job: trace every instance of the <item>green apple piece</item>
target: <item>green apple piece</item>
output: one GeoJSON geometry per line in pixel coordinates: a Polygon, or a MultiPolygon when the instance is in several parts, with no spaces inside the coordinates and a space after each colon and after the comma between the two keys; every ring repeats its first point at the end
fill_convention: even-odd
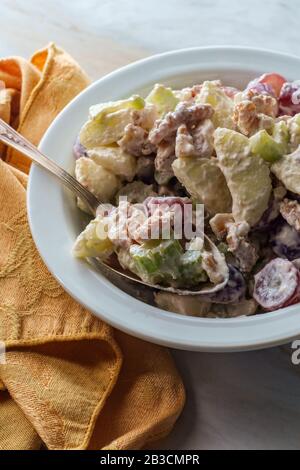
{"type": "Polygon", "coordinates": [[[267,208],[272,190],[269,166],[260,158],[255,158],[251,153],[250,143],[248,138],[237,132],[231,130],[219,128],[215,132],[215,147],[219,164],[222,171],[225,177],[233,200],[232,213],[236,222],[244,221],[248,222],[251,227],[258,223],[267,208]]]}
{"type": "Polygon", "coordinates": [[[135,263],[135,268],[142,280],[154,284],[159,283],[168,284],[173,281],[175,281],[180,277],[179,266],[180,258],[183,250],[178,240],[174,240],[150,240],[140,245],[136,244],[130,246],[130,254],[135,263]]]}
{"type": "Polygon", "coordinates": [[[203,158],[199,159],[187,158],[178,158],[173,162],[172,166],[174,173],[177,178],[186,189],[196,203],[201,203],[205,205],[205,209],[212,215],[219,213],[224,213],[231,212],[232,204],[231,196],[224,176],[218,165],[217,159],[214,158],[210,159],[203,158]]]}
{"type": "Polygon", "coordinates": [[[107,116],[118,111],[127,109],[140,110],[144,108],[145,104],[145,100],[138,95],[134,95],[130,97],[130,98],[113,102],[101,103],[91,106],[89,110],[89,115],[90,119],[94,119],[101,120],[107,116]]]}
{"type": "Polygon", "coordinates": [[[75,175],[77,180],[94,194],[101,202],[110,202],[120,187],[121,183],[119,178],[113,174],[113,173],[91,159],[87,157],[82,157],[76,161],[75,168],[75,175]]]}
{"type": "Polygon", "coordinates": [[[205,81],[202,86],[201,90],[196,99],[196,103],[209,104],[213,107],[215,112],[212,120],[216,128],[221,127],[232,129],[235,127],[232,117],[233,115],[234,103],[232,99],[228,97],[225,93],[221,88],[219,82],[211,81],[205,81]]]}
{"type": "Polygon", "coordinates": [[[284,185],[286,189],[292,192],[300,195],[300,147],[298,147],[296,151],[290,154],[284,156],[277,162],[272,165],[271,170],[275,175],[284,185]]]}
{"type": "Polygon", "coordinates": [[[265,130],[261,130],[255,134],[250,138],[250,147],[253,154],[259,156],[264,160],[269,163],[273,163],[280,159],[283,154],[283,150],[280,144],[275,141],[265,130]]]}
{"type": "Polygon", "coordinates": [[[95,147],[106,145],[109,145],[118,141],[124,134],[124,130],[127,125],[132,122],[132,111],[143,109],[145,104],[144,100],[140,97],[136,95],[127,100],[123,100],[95,105],[90,108],[90,118],[81,129],[79,136],[80,143],[88,149],[95,147]]]}
{"type": "Polygon", "coordinates": [[[293,152],[299,147],[300,143],[300,114],[297,114],[290,120],[288,124],[290,133],[290,152],[293,152]]]}
{"type": "Polygon", "coordinates": [[[174,94],[171,88],[166,87],[161,84],[156,84],[145,100],[148,103],[155,105],[155,106],[160,117],[161,117],[167,113],[174,110],[179,101],[174,94]]]}
{"type": "Polygon", "coordinates": [[[100,164],[106,169],[110,171],[117,176],[128,181],[132,181],[136,173],[136,158],[133,156],[125,152],[118,146],[101,146],[88,150],[88,155],[95,163],[100,164]]]}
{"type": "Polygon", "coordinates": [[[97,257],[104,259],[108,257],[113,251],[113,246],[111,241],[107,236],[107,232],[104,220],[99,218],[96,218],[89,223],[85,229],[77,238],[74,244],[73,248],[73,252],[74,256],[78,258],[97,257]],[[97,232],[99,229],[99,225],[101,225],[101,233],[104,235],[100,238],[98,237],[97,232]]]}
{"type": "MultiPolygon", "coordinates": [[[[273,138],[280,146],[282,155],[289,153],[290,131],[288,125],[285,121],[279,121],[274,124],[273,133],[273,138]]],[[[300,131],[299,133],[299,144],[300,142],[300,131]]],[[[299,132],[300,130],[300,125],[299,127],[299,132]]]]}

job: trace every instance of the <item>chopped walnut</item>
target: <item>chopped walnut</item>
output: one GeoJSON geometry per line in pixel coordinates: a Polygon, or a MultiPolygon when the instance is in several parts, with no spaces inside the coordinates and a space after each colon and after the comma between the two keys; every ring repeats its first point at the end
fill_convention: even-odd
{"type": "Polygon", "coordinates": [[[233,223],[234,223],[234,219],[232,215],[233,214],[216,214],[209,222],[214,234],[215,234],[218,240],[221,240],[225,238],[227,234],[228,230],[228,224],[233,223]]]}
{"type": "Polygon", "coordinates": [[[254,134],[258,131],[264,129],[270,129],[273,125],[274,121],[271,117],[261,113],[258,113],[255,105],[252,101],[246,100],[235,105],[233,119],[241,133],[247,136],[250,136],[254,134]]]}
{"type": "Polygon", "coordinates": [[[246,99],[250,101],[255,104],[257,114],[263,114],[270,117],[275,118],[277,118],[276,117],[278,113],[278,104],[277,99],[270,95],[259,94],[252,90],[248,90],[247,94],[246,95],[246,99]]]}
{"type": "Polygon", "coordinates": [[[231,251],[237,259],[239,263],[239,266],[242,272],[250,272],[253,268],[258,260],[258,255],[256,247],[246,238],[250,229],[249,223],[244,222],[239,223],[233,223],[228,225],[228,233],[226,239],[230,253],[231,251]]]}
{"type": "Polygon", "coordinates": [[[218,263],[214,257],[212,253],[209,252],[204,250],[202,254],[202,266],[203,268],[206,272],[210,280],[213,284],[218,284],[224,281],[224,277],[222,272],[220,272],[218,263]]]}
{"type": "Polygon", "coordinates": [[[193,127],[189,130],[185,123],[178,127],[176,138],[176,148],[175,153],[177,158],[195,157],[206,158],[211,157],[214,151],[213,141],[213,137],[215,129],[210,119],[207,119],[193,127]]]}
{"type": "Polygon", "coordinates": [[[193,128],[191,130],[191,134],[193,138],[194,145],[195,151],[195,155],[202,158],[209,158],[213,155],[214,151],[214,133],[215,129],[213,124],[210,119],[206,119],[202,122],[201,122],[193,128]]]}
{"type": "Polygon", "coordinates": [[[167,113],[163,119],[157,120],[153,128],[149,134],[149,139],[152,144],[157,145],[162,141],[173,137],[181,124],[185,124],[188,126],[193,126],[206,119],[211,118],[214,112],[212,107],[210,105],[196,104],[191,105],[189,102],[182,102],[177,105],[175,111],[167,113]]]}
{"type": "Polygon", "coordinates": [[[210,225],[214,233],[219,240],[225,239],[228,246],[228,250],[235,256],[239,264],[241,271],[246,272],[250,272],[258,260],[257,249],[247,238],[250,228],[249,224],[245,222],[235,222],[231,214],[218,214],[210,220],[210,225]]]}
{"type": "Polygon", "coordinates": [[[189,132],[187,127],[185,124],[181,124],[177,130],[176,139],[175,154],[177,158],[182,158],[191,157],[195,156],[195,150],[193,138],[189,132]]]}
{"type": "Polygon", "coordinates": [[[237,250],[240,244],[241,240],[245,238],[248,234],[250,230],[250,225],[246,222],[234,222],[232,223],[228,223],[227,226],[227,233],[226,240],[228,244],[230,251],[234,252],[235,251],[237,250]]]}
{"type": "Polygon", "coordinates": [[[289,225],[293,227],[298,231],[300,231],[300,205],[297,201],[293,200],[290,200],[286,198],[281,202],[280,207],[280,212],[283,217],[288,223],[289,225]]]}
{"type": "Polygon", "coordinates": [[[177,98],[181,101],[190,102],[192,102],[195,98],[200,92],[202,88],[202,84],[198,84],[191,87],[187,87],[180,90],[174,90],[174,93],[177,98]]]}
{"type": "Polygon", "coordinates": [[[175,144],[171,142],[162,141],[157,147],[157,154],[155,159],[156,179],[159,184],[165,184],[175,175],[172,168],[172,164],[176,157],[175,154],[175,144]]]}
{"type": "Polygon", "coordinates": [[[141,127],[133,124],[128,124],[125,128],[124,135],[118,142],[121,148],[126,152],[137,157],[145,155],[149,155],[156,151],[155,146],[150,143],[148,137],[148,132],[141,127]]]}

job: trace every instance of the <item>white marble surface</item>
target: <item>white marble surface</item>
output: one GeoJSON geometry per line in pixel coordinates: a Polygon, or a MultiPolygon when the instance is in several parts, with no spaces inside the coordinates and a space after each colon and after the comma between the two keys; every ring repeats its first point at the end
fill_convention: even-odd
{"type": "MultiPolygon", "coordinates": [[[[296,0],[181,0],[74,0],[70,1],[52,0],[0,0],[0,56],[14,54],[28,56],[37,48],[52,40],[66,48],[82,65],[93,78],[144,55],[170,49],[201,45],[228,44],[255,46],[299,54],[300,32],[299,24],[300,12],[300,2],[296,0]]],[[[185,382],[187,391],[187,402],[185,410],[173,432],[163,444],[162,448],[181,449],[300,449],[300,367],[292,366],[288,349],[276,348],[272,350],[225,355],[181,352],[174,352],[174,357],[185,382]]]]}

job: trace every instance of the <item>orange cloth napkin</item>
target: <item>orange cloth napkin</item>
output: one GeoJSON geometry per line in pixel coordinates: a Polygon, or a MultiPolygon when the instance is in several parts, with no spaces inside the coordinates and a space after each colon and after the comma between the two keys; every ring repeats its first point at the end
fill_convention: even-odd
{"type": "MultiPolygon", "coordinates": [[[[184,388],[167,349],[136,339],[113,329],[92,315],[69,296],[49,273],[38,254],[29,231],[26,209],[26,175],[19,170],[28,170],[29,162],[24,156],[1,147],[2,156],[10,165],[0,160],[0,339],[6,343],[6,364],[0,366],[0,449],[38,449],[43,442],[50,449],[139,449],[169,433],[181,411],[184,403],[184,388]]],[[[88,84],[88,79],[73,59],[51,43],[47,48],[35,54],[30,61],[14,58],[0,60],[0,116],[12,124],[36,145],[57,113],[79,92],[88,84]]]]}

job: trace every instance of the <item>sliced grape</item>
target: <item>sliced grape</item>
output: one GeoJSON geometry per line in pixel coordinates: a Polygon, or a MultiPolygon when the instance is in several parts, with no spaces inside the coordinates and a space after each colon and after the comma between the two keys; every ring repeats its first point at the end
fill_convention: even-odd
{"type": "Polygon", "coordinates": [[[274,96],[274,90],[269,85],[262,83],[259,82],[258,79],[256,79],[252,81],[247,85],[246,90],[252,90],[257,93],[259,94],[268,95],[274,96]]]}
{"type": "Polygon", "coordinates": [[[260,83],[264,84],[271,87],[274,90],[275,96],[279,97],[282,88],[284,84],[285,84],[287,80],[282,76],[276,73],[267,73],[261,76],[260,79],[260,83]]]}
{"type": "Polygon", "coordinates": [[[294,82],[286,82],[283,86],[280,93],[279,100],[279,107],[281,114],[293,116],[298,113],[300,113],[300,81],[296,81],[294,82]]]}
{"type": "Polygon", "coordinates": [[[244,277],[238,269],[232,265],[228,265],[229,269],[229,279],[227,285],[221,290],[215,293],[208,295],[202,295],[201,298],[205,301],[223,304],[236,303],[244,299],[246,291],[246,283],[244,277]]]}
{"type": "Polygon", "coordinates": [[[297,269],[290,261],[279,258],[276,258],[266,265],[255,277],[255,283],[253,297],[265,310],[272,311],[278,309],[284,306],[290,305],[290,302],[294,302],[297,289],[298,291],[299,278],[299,274],[297,269]]]}
{"type": "Polygon", "coordinates": [[[285,82],[286,84],[286,79],[282,76],[278,74],[274,73],[267,73],[251,81],[248,85],[246,89],[249,90],[253,90],[260,94],[269,94],[278,97],[283,86],[285,82]]]}
{"type": "Polygon", "coordinates": [[[300,278],[299,269],[298,271],[298,285],[296,290],[294,294],[282,307],[287,307],[296,304],[300,302],[300,278]]]}
{"type": "Polygon", "coordinates": [[[278,256],[286,258],[291,261],[300,257],[300,234],[292,227],[286,223],[282,223],[275,232],[270,238],[271,245],[274,252],[278,256]]]}

